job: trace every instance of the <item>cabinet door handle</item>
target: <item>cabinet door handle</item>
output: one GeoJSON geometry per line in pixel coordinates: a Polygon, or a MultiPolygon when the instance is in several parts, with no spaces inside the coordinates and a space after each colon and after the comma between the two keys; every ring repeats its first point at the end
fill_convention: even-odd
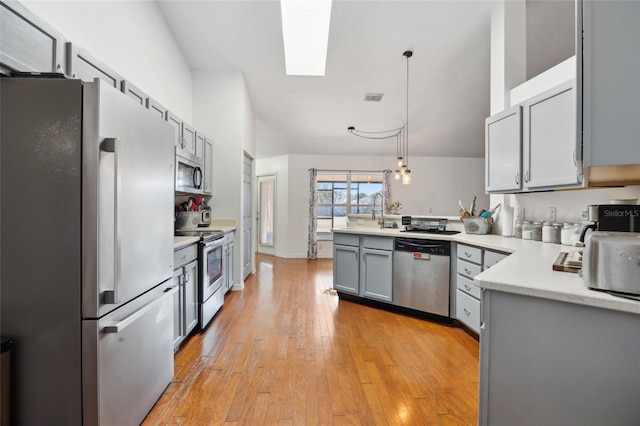
{"type": "Polygon", "coordinates": [[[515,176],[515,182],[518,186],[520,184],[519,179],[519,172],[517,172],[515,176]]]}
{"type": "Polygon", "coordinates": [[[473,272],[472,271],[467,269],[468,268],[464,268],[465,272],[469,275],[473,272]]]}
{"type": "Polygon", "coordinates": [[[465,308],[463,308],[464,311],[467,316],[470,316],[471,314],[472,313],[465,308]]]}
{"type": "Polygon", "coordinates": [[[357,261],[358,259],[358,252],[354,252],[356,259],[357,261]]]}
{"type": "Polygon", "coordinates": [[[185,277],[184,279],[185,283],[189,281],[190,280],[189,273],[187,272],[185,272],[184,277],[185,277]]]}
{"type": "Polygon", "coordinates": [[[524,180],[527,184],[528,183],[530,179],[529,178],[529,171],[527,171],[529,170],[525,171],[524,180]]]}
{"type": "Polygon", "coordinates": [[[366,253],[364,253],[362,257],[363,261],[367,262],[366,261],[366,253]]]}
{"type": "Polygon", "coordinates": [[[465,252],[465,256],[469,258],[473,255],[472,254],[467,252],[465,252]]]}
{"type": "Polygon", "coordinates": [[[464,286],[467,291],[471,291],[472,288],[469,286],[465,284],[464,285],[464,286]]]}

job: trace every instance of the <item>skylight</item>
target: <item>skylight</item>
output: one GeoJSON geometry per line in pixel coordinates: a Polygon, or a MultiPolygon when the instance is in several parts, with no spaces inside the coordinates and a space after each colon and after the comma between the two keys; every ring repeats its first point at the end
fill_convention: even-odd
{"type": "Polygon", "coordinates": [[[281,0],[281,9],[286,70],[286,75],[311,76],[324,76],[325,72],[332,0],[281,0]]]}

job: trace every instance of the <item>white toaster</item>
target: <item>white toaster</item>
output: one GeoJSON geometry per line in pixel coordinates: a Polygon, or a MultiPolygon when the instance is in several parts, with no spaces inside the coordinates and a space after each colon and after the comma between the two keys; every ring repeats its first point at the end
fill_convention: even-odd
{"type": "Polygon", "coordinates": [[[600,290],[636,295],[640,295],[640,233],[600,231],[596,231],[587,236],[584,252],[582,273],[585,284],[590,288],[600,290]]]}

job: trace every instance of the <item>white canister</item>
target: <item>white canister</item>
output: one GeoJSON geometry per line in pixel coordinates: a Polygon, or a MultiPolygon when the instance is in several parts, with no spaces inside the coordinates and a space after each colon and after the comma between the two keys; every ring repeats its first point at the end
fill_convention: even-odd
{"type": "Polygon", "coordinates": [[[551,222],[545,222],[543,223],[542,232],[542,242],[551,243],[553,240],[552,236],[554,228],[551,222]]]}
{"type": "Polygon", "coordinates": [[[573,236],[575,231],[575,227],[572,223],[566,222],[563,225],[561,232],[561,244],[564,245],[572,245],[573,243],[573,236]]]}

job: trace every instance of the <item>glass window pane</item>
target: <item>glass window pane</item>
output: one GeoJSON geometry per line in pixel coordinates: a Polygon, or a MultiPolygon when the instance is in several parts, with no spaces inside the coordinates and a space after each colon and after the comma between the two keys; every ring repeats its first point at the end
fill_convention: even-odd
{"type": "Polygon", "coordinates": [[[347,200],[347,193],[346,189],[334,189],[334,204],[346,204],[347,200]]]}
{"type": "Polygon", "coordinates": [[[330,206],[318,206],[317,209],[317,216],[320,217],[332,217],[332,206],[328,205],[330,206]]]}

